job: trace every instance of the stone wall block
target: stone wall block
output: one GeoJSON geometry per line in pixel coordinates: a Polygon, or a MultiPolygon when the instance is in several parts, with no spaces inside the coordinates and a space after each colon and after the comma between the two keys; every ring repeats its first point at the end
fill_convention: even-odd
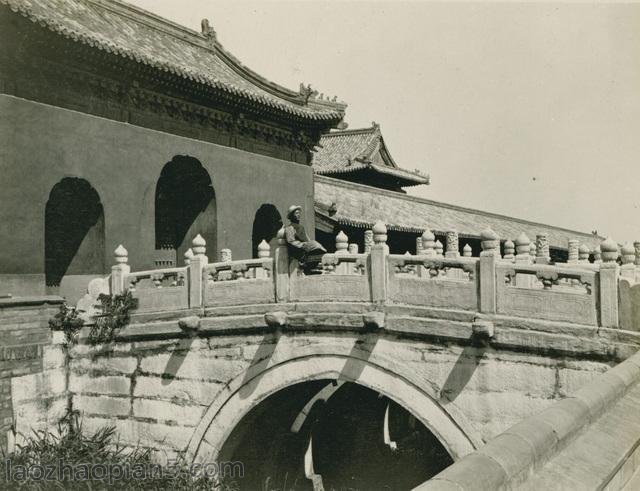
{"type": "Polygon", "coordinates": [[[69,390],[76,394],[96,394],[119,395],[129,395],[130,391],[131,381],[128,377],[120,376],[97,376],[79,375],[72,373],[70,375],[70,385],[69,390]]]}
{"type": "Polygon", "coordinates": [[[160,400],[207,405],[211,403],[214,398],[223,388],[224,384],[218,383],[188,380],[166,379],[151,376],[137,376],[134,391],[134,397],[139,398],[152,398],[160,400]]]}
{"type": "Polygon", "coordinates": [[[119,357],[101,356],[93,358],[84,357],[71,359],[70,368],[73,372],[81,373],[92,372],[99,372],[114,373],[130,375],[135,371],[138,362],[136,358],[132,357],[119,357]]]}
{"type": "Polygon", "coordinates": [[[129,398],[120,398],[105,396],[94,396],[76,395],[73,399],[74,409],[78,410],[88,415],[124,416],[129,415],[131,408],[131,402],[129,398]]]}
{"type": "Polygon", "coordinates": [[[201,405],[190,405],[178,404],[165,401],[151,400],[137,398],[133,400],[133,417],[149,418],[150,417],[155,419],[159,422],[173,422],[185,426],[193,426],[197,425],[202,417],[206,407],[201,405]]]}

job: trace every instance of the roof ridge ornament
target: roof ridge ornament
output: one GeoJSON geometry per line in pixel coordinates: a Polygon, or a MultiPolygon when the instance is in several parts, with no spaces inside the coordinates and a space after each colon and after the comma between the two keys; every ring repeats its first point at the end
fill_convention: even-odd
{"type": "Polygon", "coordinates": [[[215,30],[206,17],[201,20],[201,34],[213,45],[217,40],[217,35],[215,30]]]}

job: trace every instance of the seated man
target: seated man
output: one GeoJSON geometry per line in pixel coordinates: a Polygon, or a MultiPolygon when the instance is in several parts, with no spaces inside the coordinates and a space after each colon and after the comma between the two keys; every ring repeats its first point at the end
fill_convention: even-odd
{"type": "Polygon", "coordinates": [[[297,259],[305,274],[310,274],[317,273],[318,265],[323,254],[327,252],[321,244],[314,240],[310,240],[306,233],[304,227],[300,222],[302,215],[302,207],[293,205],[289,208],[287,216],[291,223],[285,228],[285,237],[288,245],[289,255],[297,259]]]}

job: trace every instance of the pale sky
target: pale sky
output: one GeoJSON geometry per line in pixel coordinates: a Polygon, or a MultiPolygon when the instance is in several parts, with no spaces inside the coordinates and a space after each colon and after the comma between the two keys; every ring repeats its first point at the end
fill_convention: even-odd
{"type": "Polygon", "coordinates": [[[619,242],[640,240],[640,8],[640,4],[528,3],[479,3],[295,1],[128,0],[134,4],[199,31],[201,18],[208,17],[224,47],[249,67],[273,81],[297,91],[300,81],[348,103],[346,120],[352,129],[378,122],[397,165],[430,173],[432,185],[414,188],[409,193],[428,198],[532,220],[612,237],[619,242]]]}

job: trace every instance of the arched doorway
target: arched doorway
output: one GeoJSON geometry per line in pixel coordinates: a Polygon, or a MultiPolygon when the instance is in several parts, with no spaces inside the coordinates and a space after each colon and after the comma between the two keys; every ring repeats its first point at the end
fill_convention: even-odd
{"type": "Polygon", "coordinates": [[[286,489],[313,490],[320,482],[324,489],[380,489],[409,490],[427,480],[453,463],[453,459],[434,435],[412,414],[394,401],[374,390],[351,382],[340,382],[319,379],[290,386],[270,396],[249,412],[234,429],[220,452],[226,462],[242,462],[243,476],[232,476],[242,489],[286,489]]]}
{"type": "Polygon", "coordinates": [[[48,288],[58,289],[64,276],[104,274],[105,263],[104,218],[103,207],[97,192],[85,179],[69,177],[61,180],[52,188],[45,209],[45,280],[48,288]]]}
{"type": "Polygon", "coordinates": [[[255,215],[252,231],[252,257],[256,258],[258,245],[263,240],[270,244],[272,251],[276,246],[274,240],[278,232],[283,225],[282,217],[276,207],[271,204],[262,204],[255,215]]]}
{"type": "Polygon", "coordinates": [[[211,179],[208,173],[197,159],[186,156],[175,156],[162,170],[156,187],[155,200],[155,242],[157,266],[178,265],[184,253],[190,246],[190,241],[199,233],[206,239],[208,252],[215,255],[216,245],[216,207],[215,194],[211,179]]]}

